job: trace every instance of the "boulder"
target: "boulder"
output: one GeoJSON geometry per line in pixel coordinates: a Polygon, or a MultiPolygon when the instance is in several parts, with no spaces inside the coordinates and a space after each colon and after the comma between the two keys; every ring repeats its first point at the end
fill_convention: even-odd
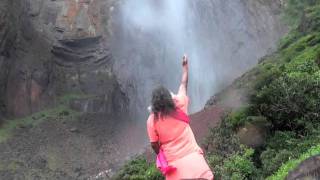
{"type": "Polygon", "coordinates": [[[264,117],[249,117],[248,120],[249,123],[248,123],[242,127],[239,128],[237,132],[237,136],[238,136],[241,143],[247,145],[247,146],[252,148],[256,148],[260,147],[264,145],[266,141],[266,137],[268,129],[268,128],[270,125],[266,120],[264,117]]]}

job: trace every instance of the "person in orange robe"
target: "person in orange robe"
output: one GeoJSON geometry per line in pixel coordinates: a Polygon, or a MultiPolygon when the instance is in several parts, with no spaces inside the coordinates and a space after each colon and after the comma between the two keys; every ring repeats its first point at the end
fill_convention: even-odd
{"type": "Polygon", "coordinates": [[[188,59],[184,55],[182,65],[183,69],[183,73],[180,87],[177,95],[172,95],[165,87],[158,87],[152,92],[151,113],[147,121],[147,130],[151,146],[157,155],[161,149],[165,156],[169,166],[176,168],[176,170],[165,175],[167,180],[196,179],[204,179],[213,180],[214,178],[213,174],[204,158],[202,149],[200,148],[195,139],[193,132],[188,123],[176,119],[170,115],[176,108],[180,108],[184,113],[188,114],[188,109],[189,99],[187,95],[188,75],[188,59]]]}

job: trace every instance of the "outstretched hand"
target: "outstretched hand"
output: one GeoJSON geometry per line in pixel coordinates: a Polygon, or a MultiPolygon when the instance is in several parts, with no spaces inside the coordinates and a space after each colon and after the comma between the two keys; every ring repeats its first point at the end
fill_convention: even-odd
{"type": "Polygon", "coordinates": [[[185,95],[186,97],[187,93],[188,79],[188,58],[185,54],[182,59],[182,65],[183,69],[181,83],[180,85],[178,94],[183,95],[185,95]]]}
{"type": "Polygon", "coordinates": [[[182,61],[182,65],[185,70],[189,69],[188,68],[188,59],[187,55],[184,55],[182,61]]]}

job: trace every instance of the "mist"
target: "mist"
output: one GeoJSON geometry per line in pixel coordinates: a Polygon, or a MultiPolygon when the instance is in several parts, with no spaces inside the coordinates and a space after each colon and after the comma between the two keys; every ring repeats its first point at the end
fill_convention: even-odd
{"type": "Polygon", "coordinates": [[[115,66],[120,78],[132,99],[133,106],[140,106],[140,110],[148,106],[152,89],[161,84],[176,93],[180,82],[181,74],[181,59],[184,53],[189,56],[189,81],[188,94],[191,100],[190,113],[201,110],[209,98],[232,82],[235,78],[257,63],[257,61],[271,49],[275,47],[275,39],[279,37],[273,34],[276,30],[268,29],[267,24],[273,23],[272,19],[266,20],[265,24],[252,26],[254,17],[250,14],[241,0],[205,0],[201,1],[181,0],[141,0],[137,1],[127,0],[121,3],[117,21],[118,25],[115,34],[117,44],[114,51],[118,59],[115,66]],[[265,32],[260,32],[263,27],[265,32]],[[123,75],[125,70],[127,75],[123,75]]]}
{"type": "Polygon", "coordinates": [[[160,59],[165,66],[163,74],[159,74],[160,78],[163,79],[163,85],[168,87],[172,92],[177,93],[177,88],[179,84],[179,78],[181,75],[181,59],[183,54],[187,54],[189,58],[189,68],[190,72],[189,81],[189,93],[192,103],[190,109],[192,111],[200,110],[203,106],[206,100],[208,100],[215,88],[215,72],[212,61],[207,61],[204,59],[213,59],[210,55],[204,51],[201,52],[202,46],[201,42],[197,41],[197,34],[193,28],[192,15],[188,9],[187,1],[183,0],[168,0],[158,1],[143,0],[139,1],[126,1],[123,9],[125,21],[138,28],[145,34],[152,34],[157,33],[161,38],[163,46],[159,51],[162,51],[163,58],[160,59]],[[133,8],[136,12],[131,12],[133,8]]]}

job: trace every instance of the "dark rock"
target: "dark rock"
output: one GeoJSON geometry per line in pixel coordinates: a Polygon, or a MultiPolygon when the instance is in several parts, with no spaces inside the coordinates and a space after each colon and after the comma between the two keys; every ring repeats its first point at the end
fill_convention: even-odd
{"type": "Polygon", "coordinates": [[[263,146],[265,142],[265,138],[263,134],[264,133],[262,129],[256,127],[250,124],[251,125],[246,125],[246,126],[239,129],[237,133],[237,137],[238,136],[241,143],[253,148],[255,148],[263,146]]]}
{"type": "Polygon", "coordinates": [[[83,168],[81,167],[78,167],[74,168],[75,177],[80,177],[83,173],[82,174],[83,168]]]}
{"type": "Polygon", "coordinates": [[[43,1],[41,0],[32,0],[28,2],[30,3],[29,6],[29,14],[34,17],[34,16],[38,16],[40,13],[41,7],[42,9],[43,1]]]}
{"type": "Polygon", "coordinates": [[[79,129],[78,129],[74,127],[75,128],[71,128],[70,131],[70,132],[77,133],[79,132],[79,129]]]}
{"type": "Polygon", "coordinates": [[[320,155],[318,155],[309,158],[301,163],[300,164],[298,167],[293,170],[289,172],[288,177],[287,175],[286,180],[316,180],[320,179],[320,155]]]}
{"type": "Polygon", "coordinates": [[[37,157],[33,157],[32,162],[33,166],[36,168],[40,169],[46,166],[47,164],[47,160],[40,156],[35,156],[37,157]]]}
{"type": "Polygon", "coordinates": [[[60,111],[59,116],[67,116],[71,113],[69,111],[65,110],[61,112],[60,111]]]}
{"type": "Polygon", "coordinates": [[[32,125],[28,125],[22,124],[18,126],[20,129],[28,129],[32,128],[32,125]]]}
{"type": "MultiPolygon", "coordinates": [[[[22,117],[38,111],[54,103],[53,99],[57,96],[67,93],[79,92],[102,95],[116,94],[115,90],[120,88],[112,69],[112,64],[114,60],[109,49],[109,42],[105,40],[109,34],[105,28],[105,22],[103,17],[109,17],[108,11],[100,11],[100,9],[109,9],[109,2],[100,0],[94,1],[75,1],[71,0],[61,1],[27,0],[15,1],[4,0],[0,2],[0,110],[1,114],[8,115],[15,117],[22,117]]],[[[127,98],[119,93],[119,98],[127,98]]],[[[121,106],[115,102],[116,106],[121,106]]]]}
{"type": "Polygon", "coordinates": [[[268,129],[270,125],[268,124],[271,124],[267,122],[266,118],[262,117],[249,117],[247,121],[251,123],[248,123],[242,127],[237,131],[237,136],[238,136],[241,143],[253,148],[257,148],[262,146],[265,145],[268,129]]]}

